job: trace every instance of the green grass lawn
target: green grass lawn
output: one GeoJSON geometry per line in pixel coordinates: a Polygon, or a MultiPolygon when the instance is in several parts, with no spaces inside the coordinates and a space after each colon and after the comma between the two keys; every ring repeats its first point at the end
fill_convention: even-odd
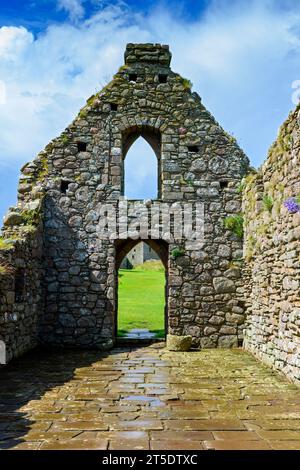
{"type": "Polygon", "coordinates": [[[127,332],[134,328],[146,328],[156,333],[158,337],[164,337],[164,316],[165,294],[165,275],[164,271],[144,270],[140,268],[131,270],[121,269],[119,271],[118,313],[118,335],[122,336],[127,332]]]}

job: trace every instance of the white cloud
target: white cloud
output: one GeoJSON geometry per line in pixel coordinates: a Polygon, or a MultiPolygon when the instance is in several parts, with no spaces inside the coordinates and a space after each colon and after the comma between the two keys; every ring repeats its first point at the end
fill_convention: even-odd
{"type": "Polygon", "coordinates": [[[0,60],[16,60],[20,55],[33,41],[33,36],[27,29],[23,27],[4,26],[0,28],[0,60]]]}
{"type": "Polygon", "coordinates": [[[81,0],[58,0],[57,5],[59,10],[65,10],[69,15],[70,20],[72,21],[76,21],[84,17],[85,11],[81,0]]]}
{"type": "MultiPolygon", "coordinates": [[[[290,9],[279,9],[280,1],[263,0],[242,2],[213,2],[204,15],[199,19],[189,23],[173,16],[170,11],[159,8],[147,16],[134,13],[127,7],[120,4],[100,9],[93,16],[78,23],[53,24],[42,34],[35,38],[28,29],[8,26],[0,28],[0,59],[0,80],[6,84],[6,102],[0,105],[1,130],[0,137],[0,165],[18,165],[33,158],[34,154],[65,128],[84,103],[86,98],[103,86],[123,62],[123,53],[127,42],[156,42],[169,43],[173,54],[173,69],[190,78],[205,104],[227,130],[234,132],[256,165],[265,157],[267,148],[275,137],[277,128],[292,106],[292,81],[300,79],[299,66],[300,53],[299,36],[300,4],[293,2],[290,9]]],[[[83,2],[61,0],[60,4],[73,15],[72,19],[83,15],[83,2]]]]}
{"type": "Polygon", "coordinates": [[[5,82],[1,81],[0,82],[0,105],[4,105],[6,102],[6,86],[5,82]]]}

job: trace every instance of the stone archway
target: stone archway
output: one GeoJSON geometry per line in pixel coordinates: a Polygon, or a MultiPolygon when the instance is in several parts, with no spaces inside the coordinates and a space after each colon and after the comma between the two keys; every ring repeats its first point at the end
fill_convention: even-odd
{"type": "Polygon", "coordinates": [[[157,199],[160,199],[161,195],[161,134],[158,129],[148,125],[137,125],[126,129],[122,133],[122,173],[121,190],[121,194],[124,195],[124,162],[127,154],[130,148],[136,140],[140,137],[144,138],[146,142],[150,145],[154,152],[157,158],[157,199]]]}
{"type": "Polygon", "coordinates": [[[164,266],[165,270],[165,299],[164,316],[165,336],[167,335],[169,322],[168,315],[169,286],[168,277],[169,279],[169,247],[167,242],[163,240],[141,239],[134,240],[132,239],[126,239],[122,240],[116,240],[115,245],[115,271],[114,276],[115,282],[114,291],[114,296],[115,300],[114,305],[114,313],[113,311],[115,329],[114,330],[114,341],[117,337],[118,325],[118,271],[121,265],[123,259],[129,252],[133,248],[142,241],[149,245],[158,255],[164,266]]]}

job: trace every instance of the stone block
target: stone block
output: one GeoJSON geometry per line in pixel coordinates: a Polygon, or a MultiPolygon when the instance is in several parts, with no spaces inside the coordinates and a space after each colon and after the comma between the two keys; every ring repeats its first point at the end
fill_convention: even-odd
{"type": "Polygon", "coordinates": [[[180,336],[168,334],[167,337],[167,341],[166,346],[168,350],[173,351],[187,351],[191,348],[192,344],[192,336],[180,336]]]}
{"type": "Polygon", "coordinates": [[[16,226],[21,224],[24,222],[23,218],[21,214],[17,212],[9,212],[4,218],[3,220],[4,226],[8,227],[9,226],[16,226]]]}
{"type": "Polygon", "coordinates": [[[214,290],[215,288],[216,293],[220,294],[227,293],[231,293],[235,292],[236,289],[235,284],[233,281],[224,277],[215,277],[213,280],[214,290]]]}

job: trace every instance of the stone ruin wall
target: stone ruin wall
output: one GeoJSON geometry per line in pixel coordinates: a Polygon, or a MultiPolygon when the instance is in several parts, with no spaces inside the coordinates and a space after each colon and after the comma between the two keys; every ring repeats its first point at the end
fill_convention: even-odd
{"type": "Polygon", "coordinates": [[[143,46],[128,45],[125,55],[125,66],[121,67],[110,84],[101,92],[88,100],[87,105],[59,139],[55,140],[47,153],[47,163],[44,242],[46,261],[46,298],[41,334],[44,341],[60,345],[100,346],[115,337],[116,284],[115,245],[107,240],[99,241],[96,230],[99,219],[97,215],[97,203],[105,201],[115,204],[122,194],[123,175],[123,163],[128,146],[136,136],[142,135],[152,144],[160,164],[160,198],[162,202],[201,201],[205,202],[207,243],[202,252],[189,252],[183,240],[184,256],[174,260],[170,254],[177,244],[169,243],[168,286],[168,320],[169,332],[177,335],[192,334],[195,346],[212,347],[237,345],[242,334],[243,306],[236,298],[236,281],[240,276],[240,270],[232,262],[241,255],[242,242],[224,229],[222,221],[227,214],[241,211],[241,196],[234,190],[247,170],[248,161],[233,139],[224,132],[204,107],[198,95],[191,92],[189,82],[170,70],[169,66],[171,57],[167,47],[156,45],[143,46]],[[66,194],[61,194],[60,186],[62,178],[70,181],[66,194]],[[78,141],[87,144],[84,151],[78,150],[78,141]],[[221,188],[221,181],[226,181],[229,187],[221,188]],[[160,76],[165,77],[166,83],[160,83],[160,76]],[[190,146],[198,147],[196,151],[189,151],[190,146]],[[158,135],[160,150],[157,150],[158,135]]]}
{"type": "Polygon", "coordinates": [[[4,364],[10,361],[12,358],[17,357],[36,346],[38,342],[38,324],[40,313],[43,309],[43,294],[42,283],[43,271],[41,258],[42,254],[42,234],[41,227],[32,228],[28,231],[29,226],[24,226],[25,231],[21,230],[16,237],[16,231],[13,233],[7,233],[7,240],[2,244],[0,252],[0,341],[5,342],[5,354],[0,363],[4,364]]]}
{"type": "Polygon", "coordinates": [[[290,213],[283,204],[288,198],[300,196],[300,107],[298,106],[281,128],[277,140],[271,148],[267,159],[260,171],[248,176],[245,181],[243,208],[245,216],[245,240],[244,245],[245,267],[244,277],[247,311],[244,347],[268,365],[282,372],[292,381],[300,384],[300,298],[299,294],[300,280],[300,213],[290,213]]]}
{"type": "Polygon", "coordinates": [[[31,162],[23,167],[18,190],[18,205],[6,215],[0,244],[0,340],[6,341],[7,361],[42,342],[58,346],[109,347],[113,344],[116,303],[116,279],[117,247],[112,241],[96,241],[97,203],[107,200],[115,204],[122,193],[123,160],[130,140],[142,134],[153,146],[160,161],[161,183],[160,199],[170,204],[177,201],[204,201],[206,210],[205,229],[208,238],[202,251],[190,252],[183,242],[184,254],[175,260],[171,255],[176,244],[168,243],[164,254],[168,272],[168,331],[174,335],[192,334],[195,347],[227,347],[240,345],[244,334],[244,347],[270,366],[282,372],[294,382],[299,382],[299,318],[300,214],[289,214],[283,203],[288,197],[300,195],[299,160],[299,108],[286,120],[262,170],[247,176],[241,186],[241,179],[248,171],[248,161],[231,137],[225,133],[203,106],[198,95],[191,92],[189,83],[169,68],[170,54],[167,47],[128,45],[125,63],[106,88],[90,99],[71,125],[31,162]],[[244,259],[243,278],[241,274],[242,241],[223,227],[225,216],[238,214],[241,209],[241,187],[243,191],[243,209],[245,220],[244,259]],[[155,140],[159,134],[161,141],[161,152],[157,147],[155,140]],[[160,83],[159,75],[167,75],[167,83],[160,83]],[[189,152],[189,146],[197,146],[197,152],[189,152]],[[23,278],[23,288],[18,278],[21,271],[23,278]],[[67,188],[62,193],[62,182],[67,183],[67,188]],[[80,149],[78,143],[85,143],[86,149],[80,149]]]}
{"type": "Polygon", "coordinates": [[[103,90],[90,98],[71,125],[30,163],[23,167],[18,196],[18,206],[11,211],[20,215],[16,222],[9,212],[5,223],[4,238],[9,238],[9,230],[18,233],[35,211],[43,225],[43,258],[37,272],[44,272],[42,297],[43,305],[38,318],[39,341],[58,346],[111,347],[114,340],[116,315],[116,244],[108,240],[98,240],[96,230],[99,219],[96,206],[101,202],[117,203],[123,189],[123,164],[126,152],[134,140],[141,135],[151,144],[158,158],[160,170],[160,200],[167,203],[200,201],[205,204],[205,226],[206,242],[202,250],[191,252],[182,240],[183,255],[175,259],[171,254],[178,244],[168,242],[168,295],[168,332],[177,335],[191,334],[196,347],[232,347],[241,343],[244,324],[244,301],[240,295],[242,284],[240,264],[242,253],[242,240],[224,228],[224,217],[239,213],[241,209],[241,195],[237,190],[241,180],[248,170],[248,160],[231,136],[227,135],[203,105],[199,96],[191,91],[190,83],[170,69],[171,55],[167,46],[128,44],[125,55],[125,64],[103,90]]]}
{"type": "Polygon", "coordinates": [[[0,247],[0,339],[6,343],[7,360],[22,354],[40,341],[61,346],[103,347],[113,345],[116,302],[116,245],[110,241],[96,241],[95,228],[99,221],[96,210],[98,201],[109,201],[115,204],[122,192],[123,159],[125,155],[124,139],[143,135],[151,141],[160,134],[161,144],[160,162],[161,178],[161,200],[170,204],[177,201],[204,201],[206,210],[205,229],[207,239],[202,251],[190,252],[183,244],[184,254],[175,260],[171,252],[178,245],[167,243],[168,295],[168,331],[174,335],[192,334],[195,347],[223,347],[236,346],[244,335],[244,347],[272,367],[281,371],[294,382],[299,382],[299,319],[300,315],[299,286],[299,230],[300,214],[290,214],[283,204],[286,199],[300,194],[299,162],[299,107],[285,122],[262,170],[247,176],[243,184],[243,210],[245,219],[244,263],[243,278],[240,271],[241,240],[223,228],[224,217],[240,213],[240,181],[248,170],[247,160],[231,137],[226,135],[203,106],[197,94],[191,92],[188,82],[169,69],[170,53],[165,47],[129,45],[126,54],[126,62],[103,92],[90,98],[73,123],[41,152],[36,159],[23,167],[19,186],[17,207],[11,209],[5,218],[0,247]],[[167,75],[167,83],[159,83],[159,75],[167,75]],[[197,146],[197,152],[189,152],[189,146],[197,146]],[[77,143],[85,143],[86,149],[80,150],[77,143]],[[67,189],[62,194],[62,182],[67,183],[67,189]],[[133,84],[129,75],[137,75],[133,84]],[[244,306],[247,314],[245,326],[244,306]]]}

